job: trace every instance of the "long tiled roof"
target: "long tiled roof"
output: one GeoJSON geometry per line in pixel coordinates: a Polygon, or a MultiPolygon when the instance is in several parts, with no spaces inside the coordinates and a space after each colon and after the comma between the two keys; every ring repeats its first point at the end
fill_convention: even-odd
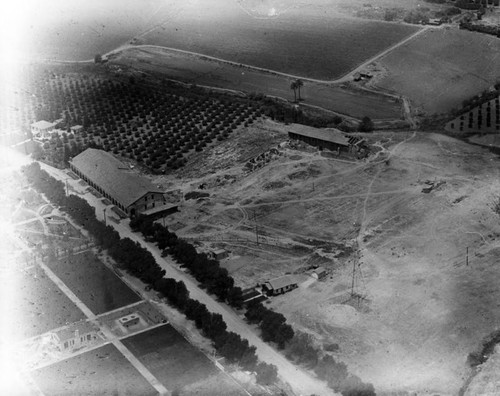
{"type": "Polygon", "coordinates": [[[163,191],[157,188],[147,179],[133,172],[124,164],[109,153],[101,150],[89,148],[71,160],[71,164],[83,174],[125,207],[129,206],[149,192],[163,193],[163,191]]]}
{"type": "Polygon", "coordinates": [[[345,135],[341,131],[337,129],[333,128],[320,129],[298,124],[292,124],[289,130],[289,132],[304,136],[305,136],[337,144],[345,146],[349,146],[349,142],[345,135]]]}

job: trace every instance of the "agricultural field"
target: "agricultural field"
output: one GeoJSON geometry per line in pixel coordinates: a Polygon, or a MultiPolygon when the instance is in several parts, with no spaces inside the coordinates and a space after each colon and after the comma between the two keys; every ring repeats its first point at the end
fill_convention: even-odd
{"type": "Polygon", "coordinates": [[[85,316],[74,304],[46,275],[44,271],[37,266],[33,266],[22,271],[11,270],[9,273],[10,282],[15,285],[16,295],[15,303],[6,308],[8,312],[1,312],[5,317],[9,318],[9,323],[8,327],[12,340],[20,340],[36,336],[69,323],[83,319],[85,316]]]}
{"type": "Polygon", "coordinates": [[[107,267],[90,251],[87,251],[49,262],[48,266],[75,294],[93,313],[100,314],[139,301],[140,297],[134,292],[114,273],[107,267]]]}
{"type": "Polygon", "coordinates": [[[47,395],[89,395],[93,394],[108,395],[125,394],[150,396],[157,395],[157,392],[148,382],[112,344],[108,344],[102,347],[59,362],[35,371],[30,374],[43,393],[47,395]]]}
{"type": "Polygon", "coordinates": [[[42,59],[79,61],[93,60],[95,54],[108,52],[125,43],[136,35],[147,30],[160,21],[157,18],[162,16],[160,10],[165,7],[165,0],[150,0],[138,2],[134,0],[111,0],[104,3],[97,0],[82,2],[69,2],[58,0],[42,3],[35,2],[26,8],[23,18],[18,18],[16,27],[19,33],[16,44],[20,56],[34,60],[42,59]]]}
{"type": "MultiPolygon", "coordinates": [[[[131,67],[142,71],[160,73],[166,77],[192,84],[249,93],[260,92],[266,95],[280,97],[291,102],[294,98],[293,93],[290,88],[291,79],[283,76],[221,62],[217,62],[206,58],[199,58],[193,55],[159,48],[145,47],[129,47],[112,56],[110,62],[121,67],[131,67]]],[[[401,104],[393,97],[374,92],[353,90],[344,85],[336,85],[312,82],[306,82],[301,90],[301,96],[304,100],[300,106],[318,106],[342,115],[347,115],[360,119],[367,115],[374,120],[393,119],[401,119],[403,116],[401,104]]]]}
{"type": "Polygon", "coordinates": [[[216,374],[218,371],[211,361],[184,339],[174,328],[167,324],[145,332],[121,340],[127,348],[147,367],[156,378],[165,385],[167,389],[177,389],[189,386],[195,384],[216,374]]]}
{"type": "MultiPolygon", "coordinates": [[[[196,242],[200,249],[225,248],[230,256],[221,263],[242,287],[250,287],[276,276],[292,273],[298,277],[299,287],[287,294],[272,298],[270,306],[285,315],[293,327],[313,335],[319,346],[339,345],[334,355],[365,381],[372,382],[378,393],[393,392],[456,394],[471,372],[466,362],[468,354],[479,346],[482,339],[496,329],[500,290],[494,281],[500,274],[496,265],[500,243],[500,228],[497,214],[492,210],[492,202],[500,196],[498,177],[498,159],[486,149],[440,135],[381,132],[363,136],[373,145],[374,152],[367,162],[356,162],[331,158],[305,145],[280,147],[282,154],[258,170],[246,173],[236,145],[225,144],[217,157],[224,165],[213,174],[189,175],[189,163],[183,171],[185,176],[175,185],[186,193],[202,185],[209,198],[186,201],[181,211],[166,218],[167,225],[176,226],[176,233],[196,242]],[[322,281],[313,280],[309,274],[316,264],[327,268],[329,275],[322,281]],[[353,278],[355,291],[362,299],[350,298],[353,278]],[[435,185],[428,194],[423,191],[428,185],[435,185]],[[469,246],[468,263],[465,255],[469,246]]],[[[287,141],[287,127],[269,122],[265,126],[276,135],[267,148],[275,147],[280,136],[287,141]]],[[[216,156],[208,150],[197,157],[197,166],[213,164],[216,156]]],[[[170,176],[162,176],[157,179],[168,185],[170,176]]]]}
{"type": "Polygon", "coordinates": [[[137,38],[134,44],[155,45],[189,51],[230,61],[303,77],[325,80],[332,80],[345,74],[367,59],[372,57],[418,30],[416,26],[338,17],[320,12],[313,6],[309,7],[291,8],[277,18],[253,18],[239,8],[235,2],[193,3],[183,4],[183,11],[158,28],[137,38]]]}
{"type": "Polygon", "coordinates": [[[496,37],[483,34],[454,29],[431,29],[379,59],[378,63],[386,70],[380,80],[374,86],[406,96],[418,110],[428,114],[441,113],[460,108],[463,101],[491,87],[500,77],[498,66],[500,59],[500,42],[496,37]]]}

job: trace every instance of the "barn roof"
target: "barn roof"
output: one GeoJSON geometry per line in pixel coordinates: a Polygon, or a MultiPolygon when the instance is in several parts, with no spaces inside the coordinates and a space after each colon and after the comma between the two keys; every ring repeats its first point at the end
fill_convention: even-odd
{"type": "Polygon", "coordinates": [[[117,159],[110,153],[96,149],[89,148],[72,159],[71,164],[82,173],[124,206],[128,207],[149,192],[163,193],[163,191],[157,188],[147,179],[130,170],[127,166],[117,159]]]}
{"type": "Polygon", "coordinates": [[[300,135],[317,139],[345,146],[349,146],[349,141],[341,131],[337,129],[333,128],[320,129],[298,124],[293,124],[292,128],[288,132],[293,133],[300,135]]]}
{"type": "Polygon", "coordinates": [[[275,290],[288,286],[288,285],[297,284],[297,281],[295,277],[291,275],[286,275],[284,276],[272,279],[266,282],[270,285],[273,290],[275,290]]]}

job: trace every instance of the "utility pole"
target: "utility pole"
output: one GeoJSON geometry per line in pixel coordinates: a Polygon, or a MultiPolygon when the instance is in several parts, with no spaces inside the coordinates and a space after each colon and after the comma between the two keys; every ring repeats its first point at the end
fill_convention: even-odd
{"type": "Polygon", "coordinates": [[[259,243],[258,231],[257,224],[257,223],[255,211],[254,209],[253,211],[255,226],[256,242],[258,246],[259,243]]]}
{"type": "Polygon", "coordinates": [[[466,247],[466,266],[470,265],[469,264],[468,255],[468,247],[466,247]]]}
{"type": "Polygon", "coordinates": [[[106,227],[107,224],[106,217],[106,212],[107,208],[106,206],[103,210],[104,223],[106,227]]]}
{"type": "Polygon", "coordinates": [[[353,260],[353,269],[352,276],[351,293],[351,299],[354,295],[355,279],[356,261],[357,260],[353,260]]]}

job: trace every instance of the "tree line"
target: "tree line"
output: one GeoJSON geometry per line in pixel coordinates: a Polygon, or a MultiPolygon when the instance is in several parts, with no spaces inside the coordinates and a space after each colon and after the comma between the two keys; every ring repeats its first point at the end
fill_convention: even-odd
{"type": "Polygon", "coordinates": [[[151,286],[165,297],[169,303],[185,314],[187,318],[195,322],[196,327],[200,329],[205,336],[211,340],[216,351],[231,363],[239,364],[243,369],[256,372],[257,382],[268,385],[277,381],[277,370],[276,366],[260,362],[255,354],[256,348],[249,345],[248,340],[242,338],[236,333],[227,331],[227,326],[221,315],[209,312],[205,305],[189,297],[189,293],[184,282],[165,277],[165,272],[158,264],[150,252],[139,244],[128,238],[123,238],[110,226],[106,226],[95,217],[95,209],[83,199],[74,195],[66,196],[63,183],[50,176],[47,172],[41,169],[39,163],[33,163],[23,168],[23,172],[30,184],[39,192],[43,194],[53,203],[59,206],[73,218],[75,222],[85,228],[102,248],[107,249],[109,254],[119,266],[151,286]]]}
{"type": "MultiPolygon", "coordinates": [[[[23,172],[30,184],[39,192],[44,194],[53,203],[59,206],[91,234],[97,244],[107,251],[119,266],[156,290],[173,306],[186,315],[206,337],[210,339],[218,353],[232,363],[239,364],[243,369],[256,372],[257,381],[262,384],[271,384],[277,380],[277,370],[276,366],[260,362],[255,354],[256,349],[236,333],[227,331],[227,326],[221,315],[209,312],[205,305],[189,297],[189,292],[183,282],[165,276],[166,272],[158,264],[150,252],[139,244],[128,238],[121,238],[116,230],[100,221],[95,217],[95,209],[83,199],[74,195],[66,196],[63,183],[50,176],[35,162],[23,168],[23,172]]],[[[327,354],[322,357],[320,350],[314,346],[312,338],[304,333],[295,332],[282,314],[274,312],[259,302],[248,304],[245,314],[247,322],[259,325],[263,341],[275,343],[279,349],[284,349],[288,359],[304,365],[315,372],[318,377],[327,381],[330,387],[344,396],[374,396],[375,392],[372,384],[365,383],[356,376],[349,373],[346,365],[327,354]]],[[[206,290],[236,308],[242,308],[243,301],[241,288],[234,286],[234,280],[225,269],[221,268],[218,261],[209,259],[206,254],[197,252],[194,246],[179,238],[165,227],[147,218],[137,217],[130,222],[132,230],[140,232],[149,240],[155,242],[164,255],[170,255],[179,263],[187,268],[206,290]]]]}

